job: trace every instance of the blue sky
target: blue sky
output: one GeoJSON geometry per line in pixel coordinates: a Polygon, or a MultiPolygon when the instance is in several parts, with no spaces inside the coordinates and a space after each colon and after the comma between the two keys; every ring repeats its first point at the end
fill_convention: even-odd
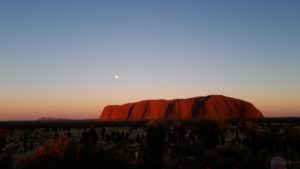
{"type": "Polygon", "coordinates": [[[163,98],[167,99],[191,97],[212,94],[221,94],[239,98],[252,102],[267,116],[300,116],[300,110],[300,32],[300,1],[279,1],[273,0],[255,1],[139,1],[32,1],[0,1],[0,119],[30,119],[45,116],[59,116],[75,118],[97,118],[103,107],[108,104],[120,104],[145,99],[163,98]],[[116,73],[121,77],[117,81],[113,78],[116,73]]]}

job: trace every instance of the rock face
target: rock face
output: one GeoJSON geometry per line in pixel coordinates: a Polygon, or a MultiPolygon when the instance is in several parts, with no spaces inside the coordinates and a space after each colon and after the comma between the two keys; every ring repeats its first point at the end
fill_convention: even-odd
{"type": "Polygon", "coordinates": [[[198,97],[185,99],[165,100],[146,100],[134,103],[130,103],[122,105],[114,105],[105,107],[100,117],[100,120],[130,120],[153,119],[182,119],[212,117],[220,117],[226,119],[259,119],[263,118],[262,113],[254,106],[250,103],[242,100],[228,97],[220,95],[211,95],[204,97],[198,97]]]}

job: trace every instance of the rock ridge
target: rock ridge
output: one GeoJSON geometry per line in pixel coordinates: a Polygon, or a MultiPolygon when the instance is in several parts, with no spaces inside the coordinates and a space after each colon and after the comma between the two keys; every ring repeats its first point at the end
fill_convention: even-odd
{"type": "Polygon", "coordinates": [[[259,119],[264,118],[263,114],[251,103],[242,100],[221,95],[209,95],[204,97],[198,97],[183,99],[166,100],[162,99],[154,100],[145,100],[133,103],[129,103],[121,105],[114,105],[106,106],[100,116],[100,120],[132,120],[155,119],[171,119],[212,118],[237,119],[259,119]]]}

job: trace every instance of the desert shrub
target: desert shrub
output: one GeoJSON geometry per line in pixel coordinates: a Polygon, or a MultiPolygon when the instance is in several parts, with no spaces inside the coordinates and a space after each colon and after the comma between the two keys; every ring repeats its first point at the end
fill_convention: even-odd
{"type": "Polygon", "coordinates": [[[65,138],[59,138],[55,139],[49,139],[44,142],[38,149],[38,152],[37,152],[39,156],[47,156],[56,155],[60,157],[63,157],[67,147],[69,145],[70,141],[69,139],[65,138]]]}
{"type": "Polygon", "coordinates": [[[42,144],[33,152],[19,161],[18,162],[18,168],[22,169],[33,168],[37,169],[41,168],[45,169],[50,168],[48,169],[54,168],[58,168],[62,167],[63,163],[63,162],[66,158],[67,150],[69,150],[68,148],[71,144],[71,140],[65,137],[58,137],[60,138],[53,139],[49,139],[47,140],[42,144]]]}
{"type": "Polygon", "coordinates": [[[55,168],[64,169],[102,169],[100,168],[124,169],[128,168],[127,161],[126,157],[122,156],[118,154],[116,149],[105,150],[97,145],[95,146],[94,141],[90,142],[89,141],[82,143],[83,142],[76,143],[69,138],[63,137],[59,137],[55,139],[48,139],[35,150],[28,155],[21,159],[17,163],[17,169],[57,169],[55,168]],[[91,148],[90,144],[94,145],[92,149],[91,148]]]}

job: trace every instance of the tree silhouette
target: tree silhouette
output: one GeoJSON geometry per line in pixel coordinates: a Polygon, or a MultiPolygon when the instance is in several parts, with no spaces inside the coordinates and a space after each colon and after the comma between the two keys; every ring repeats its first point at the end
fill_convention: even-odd
{"type": "Polygon", "coordinates": [[[218,137],[220,132],[219,129],[218,123],[214,122],[216,121],[206,120],[202,120],[197,124],[198,130],[198,137],[200,140],[202,145],[207,148],[210,149],[212,149],[216,147],[218,143],[218,137]]]}
{"type": "Polygon", "coordinates": [[[165,137],[165,130],[163,125],[158,121],[151,121],[148,123],[147,130],[147,138],[149,149],[149,155],[151,159],[151,164],[153,164],[153,167],[158,168],[161,164],[162,154],[162,150],[165,137]]]}
{"type": "Polygon", "coordinates": [[[0,129],[0,150],[1,150],[5,147],[6,143],[6,140],[7,134],[6,130],[2,129],[0,129]]]}

